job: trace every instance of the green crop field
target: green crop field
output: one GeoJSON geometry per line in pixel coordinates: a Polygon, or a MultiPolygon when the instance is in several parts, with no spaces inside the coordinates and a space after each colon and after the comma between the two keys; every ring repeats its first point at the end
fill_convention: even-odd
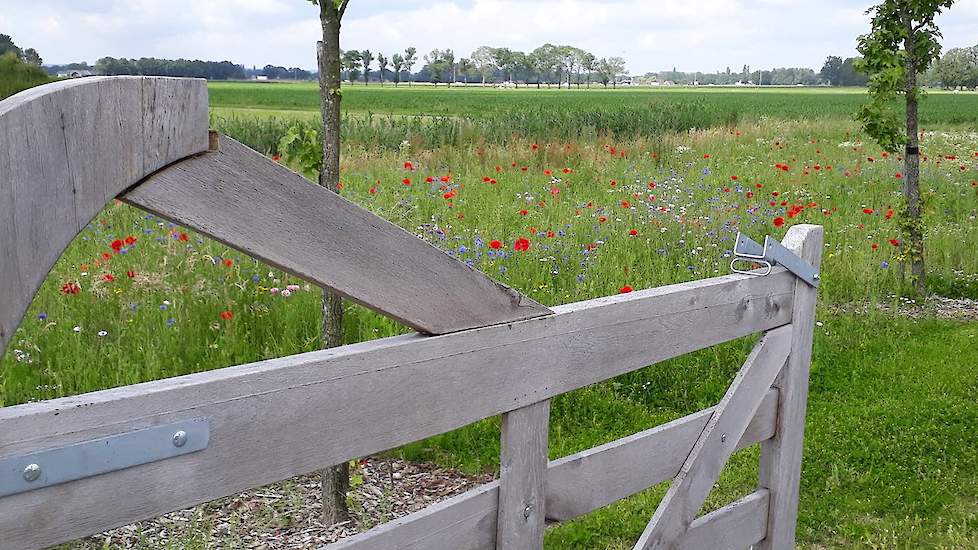
{"type": "MultiPolygon", "coordinates": [[[[728,273],[735,233],[781,237],[793,223],[822,223],[826,236],[799,518],[801,548],[976,548],[978,540],[978,324],[931,313],[905,314],[925,297],[903,295],[897,268],[902,246],[899,228],[901,162],[865,138],[850,117],[863,96],[854,90],[523,90],[356,87],[344,88],[342,195],[429,241],[454,257],[550,305],[728,273]],[[527,251],[513,248],[518,238],[530,242],[527,251]]],[[[0,364],[0,407],[318,349],[322,294],[310,285],[178,226],[117,203],[110,206],[79,235],[45,283],[0,364]]],[[[749,338],[678,358],[555,399],[552,412],[550,454],[556,459],[716,404],[754,342],[749,338]]],[[[927,247],[931,291],[946,298],[978,300],[978,94],[931,93],[924,102],[922,188],[927,190],[927,247]]],[[[311,84],[212,83],[212,125],[262,152],[275,155],[279,139],[292,124],[317,128],[317,89],[311,84]]],[[[547,532],[547,548],[627,548],[637,539],[666,487],[661,485],[547,532]]],[[[499,422],[493,419],[390,452],[476,473],[498,469],[499,422]]],[[[753,489],[757,481],[757,447],[737,452],[706,506],[713,509],[753,489]]],[[[404,327],[356,306],[349,306],[345,336],[350,343],[400,333],[404,327]]],[[[205,515],[200,529],[172,541],[173,548],[204,548],[213,543],[205,515]]]]}

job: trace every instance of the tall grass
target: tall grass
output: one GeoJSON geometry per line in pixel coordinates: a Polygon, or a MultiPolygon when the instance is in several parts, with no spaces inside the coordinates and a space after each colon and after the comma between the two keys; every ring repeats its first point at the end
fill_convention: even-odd
{"type": "MultiPolygon", "coordinates": [[[[397,151],[408,147],[430,149],[488,144],[505,145],[516,140],[590,140],[602,137],[609,139],[656,138],[669,133],[683,133],[691,130],[734,125],[740,118],[738,110],[730,106],[716,106],[701,100],[671,102],[655,101],[643,105],[579,106],[557,110],[543,106],[521,106],[473,117],[379,115],[371,112],[364,114],[343,114],[340,137],[346,145],[353,148],[397,151]]],[[[305,118],[212,115],[211,126],[257,150],[269,154],[276,154],[278,140],[291,125],[321,129],[321,124],[305,118]]]]}
{"type": "Polygon", "coordinates": [[[12,51],[0,56],[0,100],[8,97],[26,89],[49,82],[51,79],[44,70],[38,67],[24,63],[15,56],[12,51]]]}

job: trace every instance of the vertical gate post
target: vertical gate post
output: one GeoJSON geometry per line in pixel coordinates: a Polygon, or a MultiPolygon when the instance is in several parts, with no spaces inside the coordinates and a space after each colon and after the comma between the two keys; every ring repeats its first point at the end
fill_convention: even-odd
{"type": "Polygon", "coordinates": [[[550,400],[544,400],[502,415],[500,478],[498,505],[496,548],[500,550],[538,550],[542,548],[545,528],[545,480],[548,462],[548,440],[550,400]]]}
{"type": "MultiPolygon", "coordinates": [[[[791,348],[786,366],[775,384],[780,391],[776,437],[762,443],[759,476],[759,487],[768,490],[770,495],[767,536],[756,548],[764,550],[778,550],[794,548],[798,506],[800,476],[816,306],[817,290],[800,279],[795,284],[793,303],[791,348]]],[[[823,245],[823,230],[820,225],[794,225],[786,234],[783,245],[819,270],[823,245]]]]}

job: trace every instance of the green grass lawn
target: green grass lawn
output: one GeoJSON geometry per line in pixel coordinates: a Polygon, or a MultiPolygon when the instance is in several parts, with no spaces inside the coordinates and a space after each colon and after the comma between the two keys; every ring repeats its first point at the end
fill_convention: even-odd
{"type": "MultiPolygon", "coordinates": [[[[780,237],[794,223],[819,223],[827,229],[814,359],[798,535],[804,548],[978,548],[978,398],[978,324],[884,314],[841,314],[831,305],[897,303],[900,285],[895,268],[901,249],[897,220],[901,164],[864,139],[845,114],[861,100],[859,92],[814,90],[705,90],[539,91],[358,88],[345,89],[345,106],[378,133],[368,139],[362,127],[344,146],[343,195],[425,239],[459,259],[551,306],[615,293],[626,284],[636,289],[726,274],[735,232],[780,237]],[[557,109],[579,116],[597,101],[611,118],[689,96],[690,100],[739,111],[734,122],[707,129],[612,135],[598,131],[571,139],[537,139],[513,134],[497,142],[478,139],[477,124],[456,129],[473,135],[442,144],[431,141],[427,127],[371,120],[367,113],[448,115],[469,121],[511,109],[557,109]],[[533,243],[527,252],[514,251],[513,242],[523,236],[533,243]],[[493,239],[504,244],[497,252],[486,245],[493,239]]],[[[322,315],[317,289],[184,229],[114,203],[82,232],[48,278],[0,364],[0,407],[317,349],[322,315]],[[110,243],[129,236],[136,240],[115,253],[110,243]],[[78,294],[62,292],[68,282],[79,286],[78,294]]],[[[749,351],[753,339],[744,339],[689,355],[559,397],[553,402],[550,453],[559,458],[716,404],[749,351]]],[[[932,94],[925,103],[936,126],[926,128],[922,182],[929,198],[927,244],[932,288],[948,296],[978,298],[978,144],[976,94],[932,94]]],[[[311,85],[234,83],[211,85],[215,122],[237,121],[224,131],[257,147],[275,142],[296,117],[314,122],[316,90],[311,85]]],[[[637,539],[665,489],[662,485],[548,532],[549,548],[628,548],[637,539]]],[[[408,458],[430,460],[473,472],[498,468],[498,418],[393,451],[408,458]]],[[[706,506],[716,508],[753,490],[757,480],[757,447],[736,454],[706,506]]],[[[347,341],[353,342],[404,332],[404,327],[357,307],[348,307],[347,341]]]]}

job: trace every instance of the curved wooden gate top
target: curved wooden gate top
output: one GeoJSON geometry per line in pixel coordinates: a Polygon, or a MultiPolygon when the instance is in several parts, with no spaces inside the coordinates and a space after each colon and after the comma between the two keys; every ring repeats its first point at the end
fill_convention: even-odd
{"type": "MultiPolygon", "coordinates": [[[[550,309],[456,261],[421,240],[230,139],[209,140],[206,84],[203,80],[112,76],[67,81],[35,88],[0,102],[0,353],[5,349],[42,281],[72,239],[115,197],[198,231],[415,328],[418,333],[67,398],[0,409],[0,548],[35,548],[69,540],[436,435],[496,414],[503,414],[501,479],[480,488],[335,545],[340,548],[539,548],[546,522],[570,519],[673,477],[673,484],[636,547],[790,547],[793,542],[816,291],[780,267],[766,277],[732,275],[561,306],[550,309]],[[550,397],[695,350],[761,331],[767,331],[718,406],[583,453],[547,462],[547,438],[550,397]],[[724,464],[735,449],[763,441],[759,490],[729,506],[697,519],[696,515],[724,464]],[[80,453],[101,459],[100,465],[68,463],[80,453]]],[[[820,226],[794,226],[784,244],[817,267],[822,243],[820,226]]]]}

